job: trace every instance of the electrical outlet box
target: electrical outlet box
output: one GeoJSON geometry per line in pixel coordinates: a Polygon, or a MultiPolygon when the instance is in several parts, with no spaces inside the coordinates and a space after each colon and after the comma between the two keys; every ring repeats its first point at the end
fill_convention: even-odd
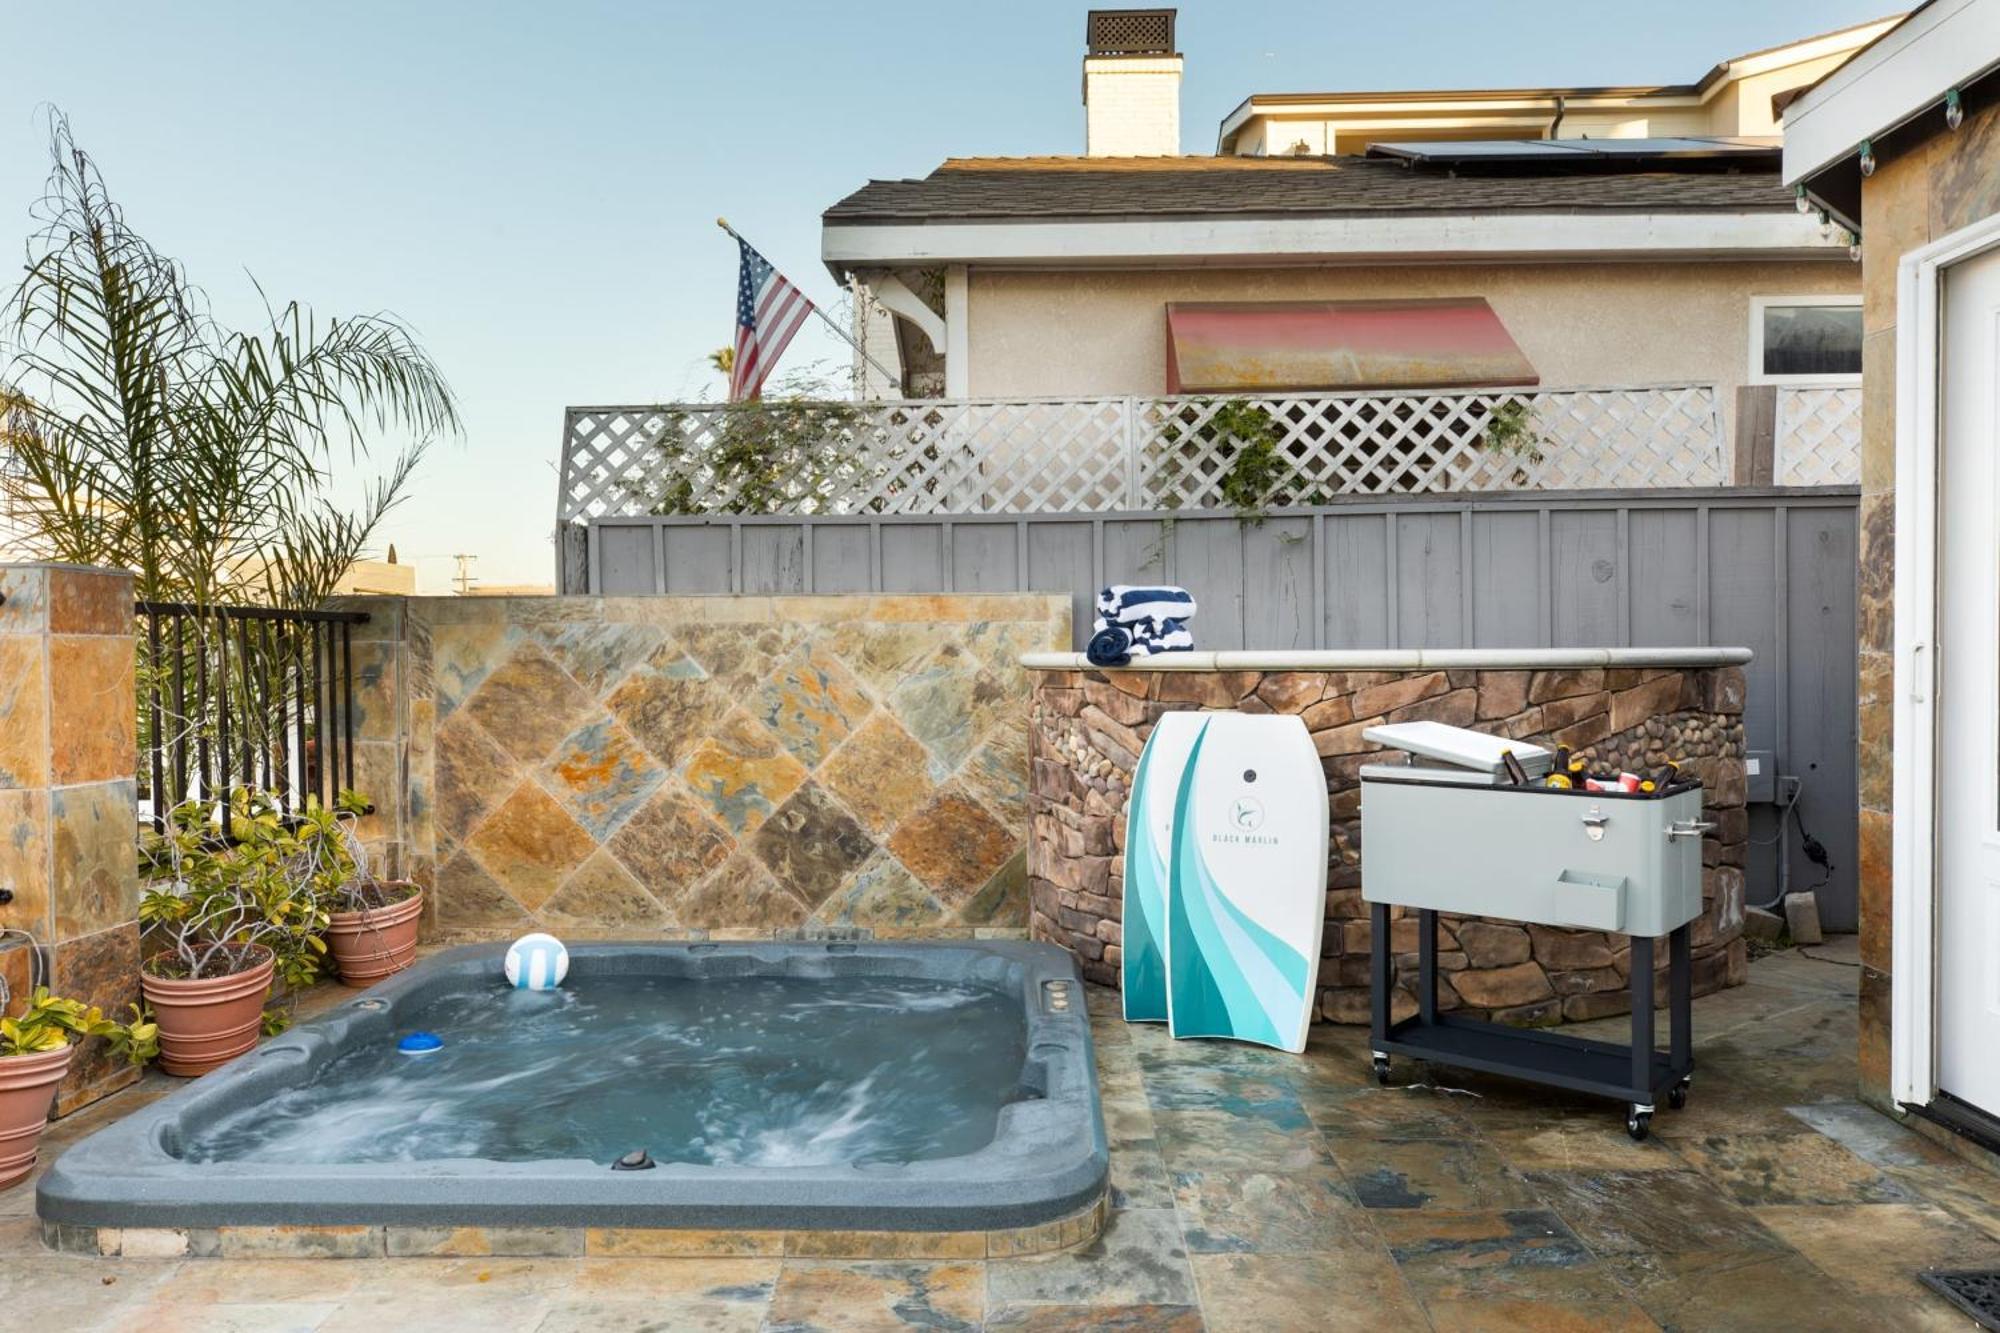
{"type": "Polygon", "coordinates": [[[1775,802],[1782,806],[1788,806],[1797,800],[1802,787],[1802,779],[1794,775],[1780,775],[1776,780],[1775,802]]]}
{"type": "Polygon", "coordinates": [[[1778,801],[1776,786],[1776,767],[1773,752],[1768,750],[1751,750],[1746,752],[1745,761],[1747,784],[1745,801],[1749,804],[1769,804],[1778,801]]]}

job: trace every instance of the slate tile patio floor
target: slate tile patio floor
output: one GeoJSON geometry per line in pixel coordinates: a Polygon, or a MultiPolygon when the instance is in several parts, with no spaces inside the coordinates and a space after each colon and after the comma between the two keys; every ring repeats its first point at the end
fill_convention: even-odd
{"type": "MultiPolygon", "coordinates": [[[[1323,1029],[1305,1058],[1230,1046],[1172,1042],[1158,1029],[1123,1025],[1112,993],[1091,995],[1113,1158],[1114,1215],[1102,1240],[1078,1252],[1033,1259],[943,1263],[680,1259],[265,1261],[90,1260],[41,1250],[26,1186],[0,1194],[0,1309],[9,1328],[82,1329],[553,1330],[1120,1330],[1537,1329],[1969,1329],[1971,1325],[1915,1281],[1921,1266],[2000,1266],[2000,1179],[1854,1103],[1855,973],[1851,940],[1760,960],[1746,986],[1696,1002],[1699,1068],[1688,1110],[1658,1113],[1652,1142],[1631,1144],[1612,1108],[1487,1080],[1399,1067],[1399,1084],[1435,1080],[1439,1087],[1374,1088],[1360,1031],[1323,1029]]],[[[157,1078],[53,1129],[52,1149],[156,1096],[170,1081],[157,1078]]]]}

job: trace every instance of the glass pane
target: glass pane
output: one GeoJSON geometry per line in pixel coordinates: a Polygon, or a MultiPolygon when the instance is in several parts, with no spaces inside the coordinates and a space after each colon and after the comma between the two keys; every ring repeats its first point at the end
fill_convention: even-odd
{"type": "Polygon", "coordinates": [[[1770,306],[1763,311],[1763,372],[1768,375],[1818,376],[1857,375],[1861,372],[1862,312],[1859,305],[1847,306],[1770,306]]]}

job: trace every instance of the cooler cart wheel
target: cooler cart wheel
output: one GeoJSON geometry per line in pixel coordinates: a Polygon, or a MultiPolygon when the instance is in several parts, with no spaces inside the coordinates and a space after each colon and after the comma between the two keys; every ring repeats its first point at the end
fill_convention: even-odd
{"type": "Polygon", "coordinates": [[[1635,1104],[1629,1106],[1626,1121],[1627,1134],[1636,1142],[1643,1142],[1649,1135],[1653,1112],[1651,1108],[1642,1108],[1635,1104]]]}
{"type": "Polygon", "coordinates": [[[1669,1091],[1668,1102],[1671,1108],[1676,1110],[1685,1109],[1688,1097],[1688,1091],[1691,1080],[1687,1078],[1683,1078],[1669,1091]]]}
{"type": "Polygon", "coordinates": [[[1373,1070],[1376,1081],[1379,1085],[1388,1086],[1390,1079],[1390,1056],[1376,1052],[1373,1056],[1373,1070]]]}

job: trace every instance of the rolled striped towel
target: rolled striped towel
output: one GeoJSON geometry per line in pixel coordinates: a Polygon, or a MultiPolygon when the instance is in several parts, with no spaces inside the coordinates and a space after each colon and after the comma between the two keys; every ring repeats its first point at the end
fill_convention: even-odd
{"type": "Polygon", "coordinates": [[[1184,622],[1196,613],[1196,601],[1186,589],[1170,585],[1111,585],[1100,590],[1096,606],[1097,616],[1111,625],[1132,625],[1148,621],[1159,624],[1171,621],[1184,622]]]}
{"type": "Polygon", "coordinates": [[[1086,648],[1086,657],[1092,664],[1102,666],[1122,666],[1137,658],[1143,658],[1165,652],[1192,651],[1194,644],[1193,636],[1180,620],[1171,619],[1159,622],[1143,621],[1128,625],[1111,625],[1101,616],[1095,620],[1093,636],[1086,648]]]}

